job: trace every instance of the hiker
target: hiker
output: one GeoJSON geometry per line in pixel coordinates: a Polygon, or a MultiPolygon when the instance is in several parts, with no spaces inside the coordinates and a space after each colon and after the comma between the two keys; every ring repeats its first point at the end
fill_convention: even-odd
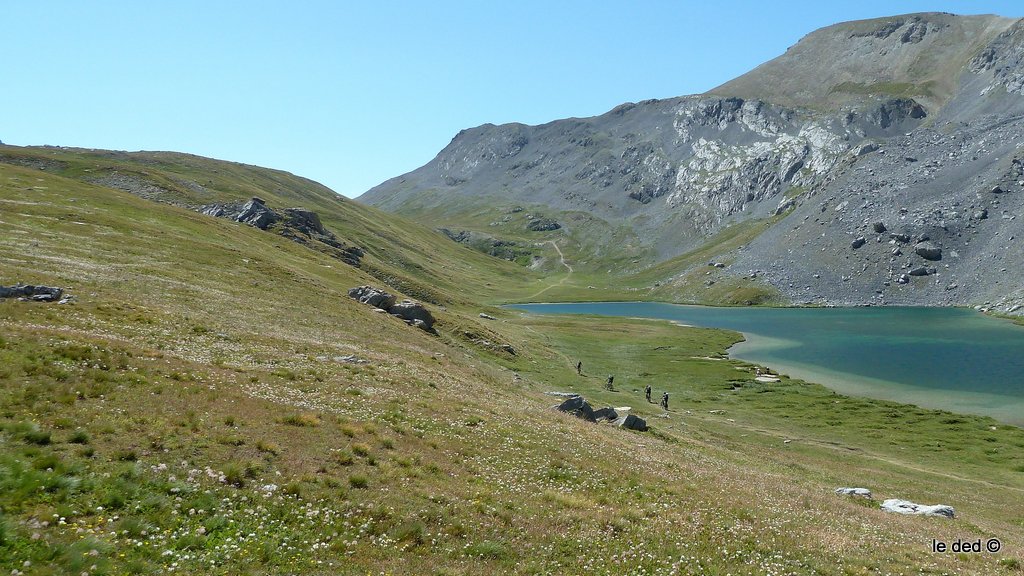
{"type": "Polygon", "coordinates": [[[651,401],[652,388],[650,384],[648,384],[645,389],[645,394],[647,402],[650,403],[651,401]]]}
{"type": "Polygon", "coordinates": [[[661,401],[661,406],[662,406],[664,410],[668,411],[669,395],[667,392],[664,392],[661,401]]]}
{"type": "Polygon", "coordinates": [[[577,374],[580,375],[582,375],[582,361],[578,361],[576,365],[577,374]]]}
{"type": "Polygon", "coordinates": [[[613,390],[613,385],[614,377],[613,375],[609,375],[606,382],[606,389],[611,390],[613,390]]]}

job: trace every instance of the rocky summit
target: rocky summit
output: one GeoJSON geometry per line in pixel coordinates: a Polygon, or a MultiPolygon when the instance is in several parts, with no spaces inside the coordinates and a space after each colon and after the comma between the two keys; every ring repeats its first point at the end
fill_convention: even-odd
{"type": "Polygon", "coordinates": [[[371,189],[359,200],[407,216],[430,214],[439,224],[495,239],[522,238],[522,227],[507,216],[487,222],[477,216],[488,209],[507,214],[523,207],[559,227],[531,226],[537,240],[555,240],[576,251],[578,268],[621,276],[655,270],[659,286],[683,281],[697,264],[672,265],[673,258],[700,250],[724,267],[725,278],[750,279],[788,303],[974,305],[1010,312],[1024,303],[1021,278],[1024,193],[1024,153],[1017,147],[1024,134],[1024,19],[925,13],[838,24],[810,33],[781,56],[705,94],[623,104],[600,116],[560,120],[537,126],[488,124],[460,132],[429,164],[371,189]],[[762,226],[738,247],[714,244],[716,234],[762,226]]]}

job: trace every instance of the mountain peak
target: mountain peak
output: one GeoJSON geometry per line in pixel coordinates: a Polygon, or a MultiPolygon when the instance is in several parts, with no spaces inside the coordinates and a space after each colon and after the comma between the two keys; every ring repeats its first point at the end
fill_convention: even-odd
{"type": "Polygon", "coordinates": [[[960,16],[947,13],[929,12],[893,16],[834,24],[810,33],[780,56],[759,66],[752,71],[711,90],[709,94],[760,99],[788,106],[830,110],[883,98],[902,97],[915,99],[933,111],[949,100],[959,86],[960,73],[972,58],[1019,20],[991,15],[960,16]]]}

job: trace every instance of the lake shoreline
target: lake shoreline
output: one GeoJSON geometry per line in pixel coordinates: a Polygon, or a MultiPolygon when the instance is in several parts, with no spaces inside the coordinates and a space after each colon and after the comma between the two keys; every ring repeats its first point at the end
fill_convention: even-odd
{"type": "MultiPolygon", "coordinates": [[[[872,306],[848,307],[710,307],[698,305],[628,301],[610,302],[511,304],[506,307],[542,314],[587,314],[661,320],[680,326],[726,329],[741,334],[744,339],[725,350],[730,358],[759,365],[794,379],[817,384],[843,395],[895,402],[927,409],[990,417],[1002,423],[1024,428],[1024,389],[1019,374],[1024,374],[1024,365],[1012,371],[1009,382],[1000,382],[998,374],[988,378],[979,378],[983,367],[971,365],[973,350],[960,350],[973,344],[957,341],[950,334],[958,333],[963,325],[980,332],[1009,328],[1015,338],[1013,351],[1024,351],[1024,332],[1017,322],[964,307],[894,307],[872,306]],[[898,346],[905,341],[907,360],[897,356],[887,361],[898,364],[917,364],[912,371],[905,366],[892,366],[893,373],[866,370],[861,364],[875,362],[878,345],[870,331],[872,319],[858,318],[863,310],[868,315],[892,315],[900,322],[917,319],[926,327],[888,336],[898,346]],[[835,324],[827,336],[812,335],[810,345],[784,333],[777,336],[764,336],[764,325],[757,331],[735,326],[737,315],[759,316],[763,325],[766,310],[769,316],[785,310],[804,317],[797,319],[817,330],[807,313],[826,315],[821,324],[835,324]],[[857,339],[851,345],[864,347],[863,362],[852,362],[840,352],[841,361],[830,363],[826,355],[803,362],[792,352],[838,335],[847,337],[849,331],[857,339]],[[945,357],[961,354],[966,360],[959,363],[945,357]],[[725,312],[735,317],[722,321],[718,312],[725,312]],[[861,373],[843,370],[844,363],[861,373]],[[955,363],[952,368],[940,364],[945,360],[955,363]],[[714,312],[714,322],[707,322],[709,312],[714,312]],[[957,371],[959,379],[946,372],[957,371]],[[551,312],[537,309],[556,308],[551,312]],[[915,374],[920,369],[926,375],[915,374]]],[[[997,345],[995,353],[1006,354],[997,345]]]]}

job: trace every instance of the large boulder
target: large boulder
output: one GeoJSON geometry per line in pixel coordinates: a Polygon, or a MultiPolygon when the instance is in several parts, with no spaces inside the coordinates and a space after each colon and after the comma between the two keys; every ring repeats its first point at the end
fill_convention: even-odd
{"type": "Polygon", "coordinates": [[[266,230],[270,226],[281,219],[281,216],[266,206],[263,200],[254,196],[253,198],[242,207],[241,211],[235,218],[236,221],[254,226],[262,230],[266,230]]]}
{"type": "Polygon", "coordinates": [[[882,502],[881,507],[883,511],[909,515],[916,515],[939,516],[950,518],[954,518],[955,514],[954,508],[947,505],[923,505],[900,499],[888,499],[882,502]]]}
{"type": "Polygon", "coordinates": [[[614,422],[618,427],[633,430],[642,431],[646,431],[648,427],[645,420],[632,414],[627,414],[620,417],[614,422]]]}
{"type": "Polygon", "coordinates": [[[574,396],[567,399],[553,408],[565,413],[571,414],[579,418],[592,422],[596,422],[594,411],[589,403],[581,396],[574,396]]]}
{"type": "Polygon", "coordinates": [[[395,295],[386,292],[373,287],[364,285],[350,289],[348,295],[352,298],[362,303],[382,309],[388,310],[395,305],[397,299],[395,295]]]}
{"type": "Polygon", "coordinates": [[[923,241],[915,245],[915,251],[918,255],[927,260],[933,261],[942,260],[942,249],[930,241],[923,241]]]}
{"type": "Polygon", "coordinates": [[[600,420],[607,420],[612,421],[617,420],[619,416],[615,409],[610,407],[606,407],[594,411],[594,415],[595,419],[600,420]]]}
{"type": "Polygon", "coordinates": [[[435,320],[431,313],[420,303],[409,300],[405,300],[402,302],[391,306],[387,308],[388,312],[421,328],[428,331],[431,330],[435,320]]]}

